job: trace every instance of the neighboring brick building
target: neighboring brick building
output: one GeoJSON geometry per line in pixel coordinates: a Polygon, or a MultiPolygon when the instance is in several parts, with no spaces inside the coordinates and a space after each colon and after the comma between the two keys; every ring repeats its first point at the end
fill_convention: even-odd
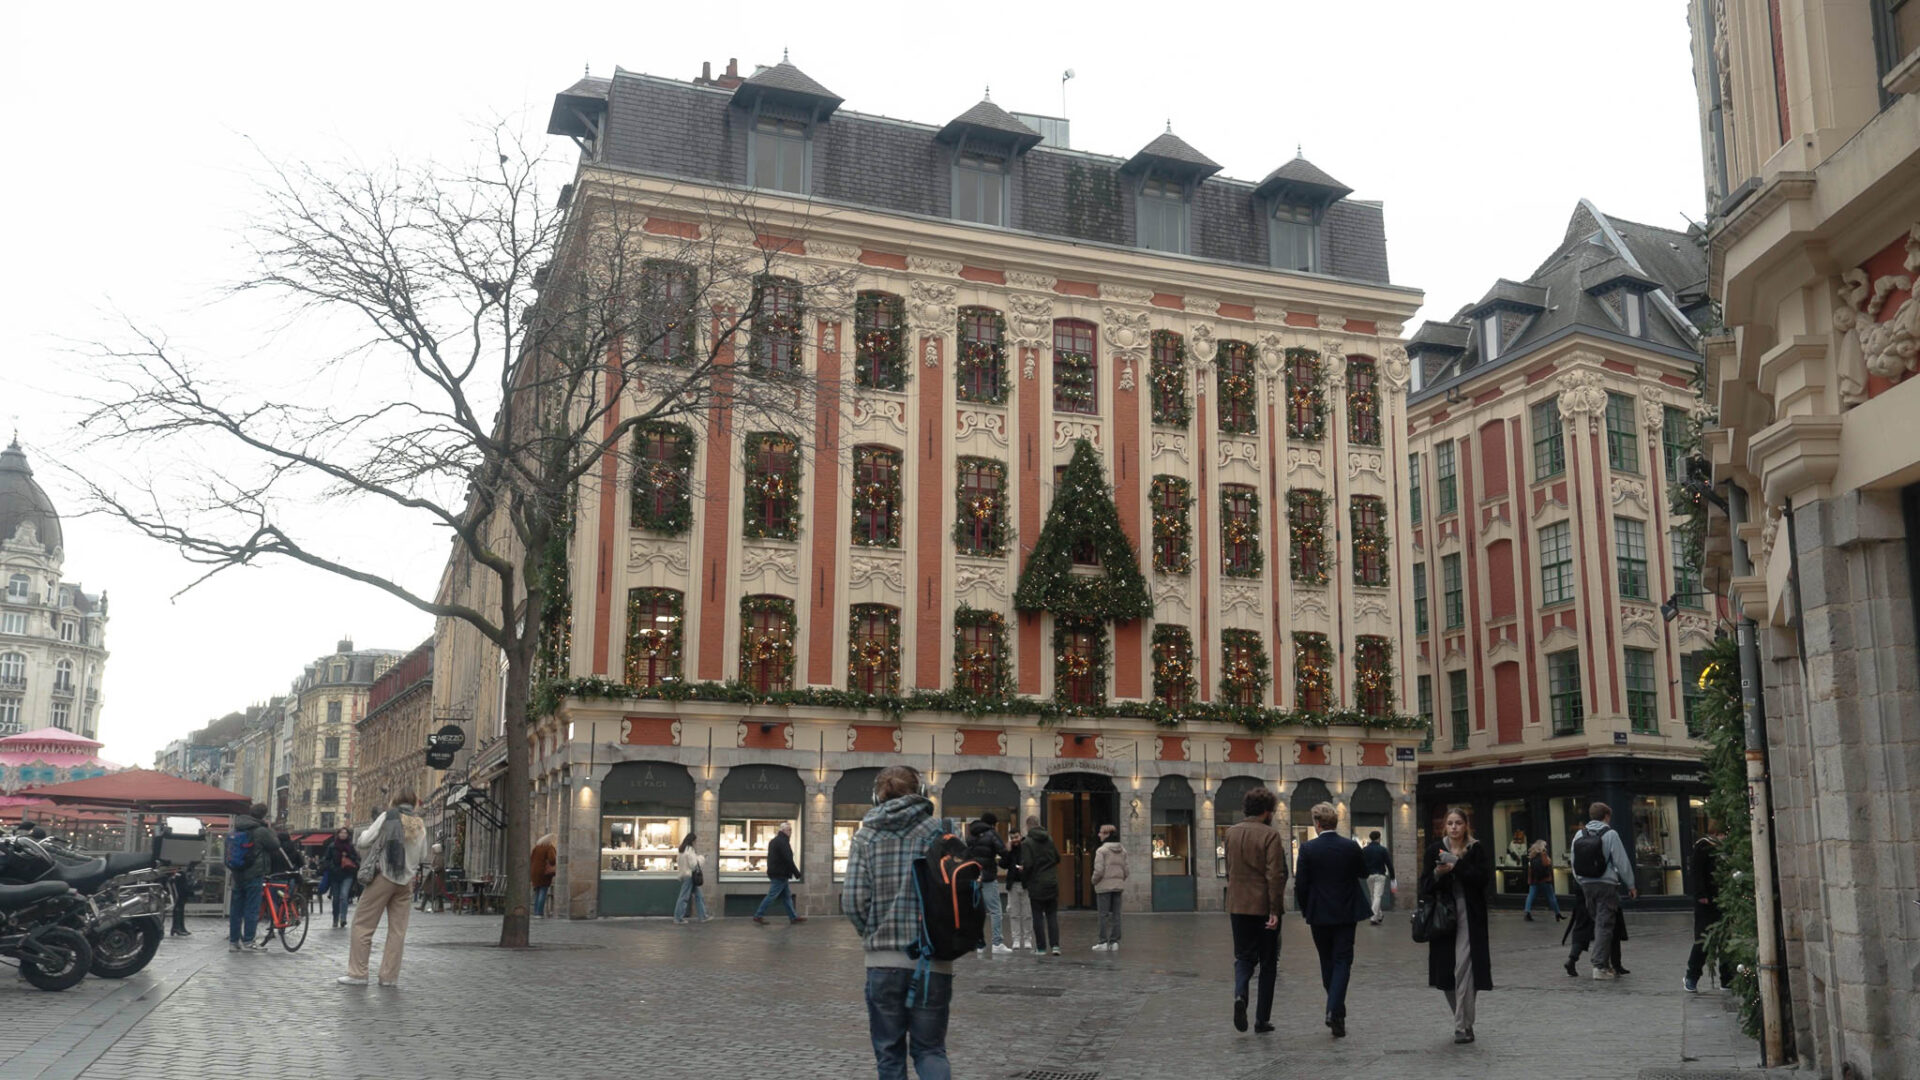
{"type": "Polygon", "coordinates": [[[1914,838],[1920,831],[1920,540],[1920,300],[1913,287],[1920,274],[1920,2],[1784,0],[1762,5],[1695,0],[1690,6],[1708,188],[1713,298],[1722,305],[1726,330],[1706,343],[1707,386],[1720,425],[1706,439],[1715,485],[1728,496],[1733,520],[1718,519],[1709,541],[1709,584],[1757,625],[1794,1046],[1822,1075],[1883,1078],[1920,1076],[1920,932],[1914,838]]]}
{"type": "Polygon", "coordinates": [[[1435,743],[1420,767],[1421,825],[1435,833],[1449,806],[1467,806],[1480,835],[1496,845],[1497,894],[1519,902],[1527,891],[1521,851],[1534,840],[1547,839],[1562,893],[1575,892],[1568,867],[1570,837],[1595,798],[1609,802],[1636,862],[1642,901],[1687,904],[1684,857],[1705,822],[1692,700],[1717,621],[1695,571],[1680,558],[1667,496],[1696,406],[1698,319],[1704,317],[1705,253],[1684,233],[1609,218],[1584,199],[1575,209],[1561,242],[1525,282],[1503,280],[1448,322],[1423,324],[1407,345],[1418,374],[1408,406],[1417,663],[1411,666],[1417,708],[1434,719],[1435,743]]]}
{"type": "MultiPolygon", "coordinates": [[[[1406,656],[1403,402],[1408,368],[1397,336],[1420,294],[1388,282],[1382,211],[1298,156],[1257,183],[1225,179],[1205,156],[1166,131],[1128,159],[1059,149],[987,100],[941,127],[858,114],[787,63],[706,86],[626,73],[582,81],[557,97],[551,127],[583,147],[572,205],[645,207],[647,245],[669,260],[684,242],[779,250],[769,275],[752,282],[773,313],[740,343],[751,363],[801,363],[847,388],[846,409],[826,401],[802,446],[766,436],[732,413],[648,431],[610,483],[581,486],[568,574],[565,673],[673,689],[682,701],[570,697],[536,730],[534,823],[562,833],[562,894],[574,916],[665,911],[674,893],[671,845],[691,829],[717,862],[710,886],[735,913],[765,891],[760,852],[778,821],[794,820],[812,910],[833,910],[839,851],[868,807],[874,770],[901,760],[920,766],[947,814],[1044,817],[1068,854],[1064,903],[1091,903],[1084,856],[1097,823],[1115,820],[1135,855],[1133,907],[1218,907],[1214,828],[1237,820],[1241,792],[1267,783],[1300,810],[1324,797],[1348,807],[1350,824],[1387,829],[1410,867],[1413,732],[1395,657],[1406,656]],[[787,322],[782,291],[840,279],[787,322]],[[726,223],[747,203],[755,227],[726,223]]],[[[456,630],[476,655],[435,657],[460,683],[434,693],[475,716],[474,786],[498,774],[489,646],[456,630]]],[[[657,292],[668,293],[700,268],[660,266],[657,292]]],[[[465,597],[465,569],[449,566],[448,588],[465,597]]]]}
{"type": "Polygon", "coordinates": [[[366,825],[386,807],[394,794],[407,789],[424,800],[439,783],[439,770],[428,770],[425,761],[427,737],[436,727],[432,705],[433,643],[431,638],[401,658],[376,679],[368,692],[365,715],[355,725],[353,786],[347,824],[366,825]]]}

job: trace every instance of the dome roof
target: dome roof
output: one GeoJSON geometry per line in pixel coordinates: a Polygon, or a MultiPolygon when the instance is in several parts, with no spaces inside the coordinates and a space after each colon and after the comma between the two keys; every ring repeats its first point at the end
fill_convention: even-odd
{"type": "Polygon", "coordinates": [[[0,543],[12,541],[21,526],[30,523],[35,527],[36,541],[48,555],[57,555],[64,545],[59,517],[46,493],[32,478],[32,471],[16,437],[6,450],[0,452],[0,543]]]}

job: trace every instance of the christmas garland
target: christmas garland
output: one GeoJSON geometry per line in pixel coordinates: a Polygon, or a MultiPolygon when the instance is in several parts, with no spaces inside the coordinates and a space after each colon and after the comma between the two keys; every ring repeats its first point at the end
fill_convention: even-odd
{"type": "Polygon", "coordinates": [[[1287,434],[1290,439],[1317,440],[1325,436],[1327,410],[1318,351],[1309,348],[1293,347],[1285,351],[1285,386],[1287,397],[1287,434]],[[1303,375],[1295,370],[1301,360],[1311,361],[1303,375]],[[1300,414],[1303,409],[1306,414],[1304,420],[1300,414]]]}
{"type": "Polygon", "coordinates": [[[902,530],[900,453],[887,447],[861,446],[855,448],[853,456],[855,482],[852,493],[851,542],[854,546],[896,549],[900,547],[902,530]],[[884,534],[876,539],[862,527],[863,516],[882,512],[887,516],[884,534]],[[860,482],[860,478],[871,475],[876,464],[884,462],[887,466],[880,481],[860,482]]]}
{"type": "Polygon", "coordinates": [[[1365,358],[1350,358],[1348,362],[1348,436],[1350,442],[1357,445],[1380,446],[1382,437],[1380,419],[1380,404],[1378,392],[1378,379],[1374,362],[1365,358]]]}
{"type": "Polygon", "coordinates": [[[1094,360],[1090,354],[1059,349],[1055,349],[1053,357],[1053,374],[1055,411],[1085,414],[1097,412],[1097,378],[1094,360]]]}
{"type": "Polygon", "coordinates": [[[1353,577],[1356,585],[1371,587],[1385,587],[1389,580],[1388,538],[1385,526],[1385,502],[1377,496],[1354,496],[1350,508],[1351,529],[1353,536],[1353,577]],[[1370,556],[1372,565],[1377,569],[1377,579],[1369,579],[1365,576],[1366,562],[1362,556],[1370,556]],[[1373,524],[1364,527],[1362,510],[1371,506],[1373,524]]]}
{"type": "Polygon", "coordinates": [[[1257,388],[1254,375],[1253,346],[1241,341],[1223,340],[1218,343],[1217,379],[1218,383],[1217,408],[1220,431],[1224,434],[1250,435],[1257,433],[1257,388]]]}
{"type": "Polygon", "coordinates": [[[1374,635],[1359,635],[1356,639],[1355,659],[1356,665],[1355,702],[1363,711],[1372,694],[1379,692],[1387,705],[1387,714],[1391,713],[1394,676],[1391,666],[1392,648],[1390,638],[1374,635]]]}
{"type": "Polygon", "coordinates": [[[1193,704],[1197,694],[1191,633],[1186,627],[1171,625],[1155,626],[1152,637],[1153,693],[1156,700],[1170,708],[1185,709],[1193,704]]]}
{"type": "Polygon", "coordinates": [[[869,673],[881,672],[881,690],[873,696],[897,696],[899,690],[901,662],[901,633],[899,609],[889,605],[860,604],[851,606],[849,624],[848,691],[869,694],[864,688],[869,673]],[[876,613],[884,617],[886,633],[884,642],[860,641],[859,637],[865,618],[876,613]]]}
{"type": "Polygon", "coordinates": [[[798,446],[793,438],[775,433],[755,433],[745,437],[746,478],[743,505],[743,538],[796,540],[801,522],[800,504],[798,446]],[[755,471],[763,452],[786,452],[789,466],[784,471],[764,474],[755,471]],[[769,527],[768,517],[784,519],[784,527],[769,527]],[[776,510],[785,509],[783,514],[768,515],[760,512],[770,507],[776,510]]]}
{"type": "Polygon", "coordinates": [[[1327,636],[1323,633],[1295,631],[1293,635],[1295,662],[1295,703],[1297,707],[1317,693],[1323,702],[1331,699],[1333,690],[1331,653],[1327,636]]]}
{"type": "Polygon", "coordinates": [[[697,290],[696,270],[691,265],[664,259],[646,260],[642,267],[642,332],[645,338],[639,352],[648,359],[687,364],[693,363],[695,351],[695,333],[698,322],[691,301],[697,290]],[[677,302],[669,285],[673,281],[681,285],[677,302]]]}
{"type": "Polygon", "coordinates": [[[863,291],[857,294],[855,312],[856,386],[889,391],[904,391],[911,367],[907,360],[904,301],[900,296],[880,291],[863,291]]]}
{"type": "Polygon", "coordinates": [[[1104,482],[1098,458],[1087,439],[1076,440],[1074,454],[1056,490],[1044,524],[1014,593],[1015,608],[1023,612],[1049,611],[1057,615],[1099,620],[1126,620],[1152,617],[1152,598],[1135,552],[1122,527],[1110,490],[1104,482]],[[1096,576],[1074,575],[1072,557],[1076,546],[1090,544],[1097,553],[1102,573],[1096,576]]]}
{"type": "Polygon", "coordinates": [[[1056,703],[1068,710],[1104,706],[1106,702],[1106,678],[1108,663],[1108,646],[1104,621],[1057,615],[1054,627],[1054,696],[1056,703]],[[1085,703],[1069,702],[1066,697],[1069,680],[1080,679],[1090,688],[1092,701],[1085,703]],[[1070,651],[1070,636],[1077,633],[1090,633],[1094,640],[1091,656],[1083,656],[1070,651]]]}
{"type": "Polygon", "coordinates": [[[763,664],[776,665],[772,684],[790,689],[793,683],[794,667],[795,602],[789,598],[767,595],[755,595],[741,598],[741,607],[739,656],[741,681],[746,683],[749,671],[763,664]],[[755,630],[753,615],[772,614],[780,619],[783,630],[772,633],[761,633],[755,630]]]}
{"type": "Polygon", "coordinates": [[[1325,494],[1312,489],[1289,489],[1288,506],[1291,579],[1297,583],[1309,585],[1325,585],[1328,579],[1327,569],[1325,525],[1325,494]],[[1318,557],[1309,565],[1305,556],[1309,550],[1318,557]]]}
{"type": "Polygon", "coordinates": [[[1187,370],[1187,354],[1182,336],[1172,331],[1154,330],[1151,336],[1152,347],[1149,379],[1151,415],[1152,422],[1184,429],[1190,422],[1192,410],[1188,395],[1187,370]]]}
{"type": "Polygon", "coordinates": [[[632,482],[630,516],[630,527],[677,535],[687,532],[692,524],[690,488],[691,471],[694,461],[694,440],[691,430],[684,425],[666,422],[648,422],[635,430],[635,468],[632,482]],[[669,455],[664,459],[645,457],[639,448],[649,445],[661,435],[672,440],[669,455]],[[664,507],[659,505],[662,491],[668,495],[664,507]]]}
{"type": "Polygon", "coordinates": [[[1256,489],[1240,485],[1222,485],[1220,491],[1220,508],[1222,527],[1222,574],[1229,577],[1258,578],[1264,565],[1264,557],[1260,544],[1260,500],[1256,489]],[[1249,555],[1245,562],[1235,565],[1226,562],[1228,555],[1236,545],[1246,545],[1249,555]],[[1235,517],[1234,499],[1246,499],[1247,513],[1244,520],[1235,517]]]}
{"type": "Polygon", "coordinates": [[[1007,511],[1006,505],[1007,469],[1003,463],[985,458],[962,456],[956,462],[958,474],[964,475],[971,470],[981,470],[997,480],[993,492],[971,494],[963,483],[956,485],[956,517],[953,536],[960,554],[979,556],[997,556],[1005,554],[1008,542],[1007,511]]]}
{"type": "Polygon", "coordinates": [[[971,608],[963,603],[955,612],[954,623],[953,667],[954,691],[977,701],[1003,700],[1011,695],[1012,687],[1009,642],[1005,617],[998,611],[971,608]],[[965,630],[983,626],[989,629],[992,646],[986,650],[970,650],[965,630]],[[975,689],[977,675],[987,691],[983,694],[975,689]]]}
{"type": "Polygon", "coordinates": [[[753,316],[750,322],[750,368],[756,374],[768,374],[772,369],[771,359],[780,344],[787,344],[789,359],[785,373],[797,373],[802,366],[800,359],[804,338],[804,309],[799,284],[788,279],[764,277],[754,281],[753,316]],[[775,291],[785,292],[792,298],[777,311],[769,310],[768,294],[775,291]]]}
{"type": "Polygon", "coordinates": [[[683,594],[677,590],[654,588],[629,589],[627,607],[627,635],[624,670],[628,686],[640,685],[646,660],[661,659],[666,672],[662,680],[678,680],[682,671],[682,628],[684,624],[683,594]],[[642,612],[655,611],[662,607],[668,608],[670,622],[662,629],[656,618],[641,626],[642,612]]]}
{"type": "Polygon", "coordinates": [[[1250,694],[1256,704],[1263,700],[1265,692],[1270,682],[1270,664],[1258,632],[1244,629],[1228,629],[1222,631],[1221,639],[1223,668],[1222,677],[1222,694],[1230,701],[1236,701],[1244,694],[1250,694]]]}
{"type": "Polygon", "coordinates": [[[1009,366],[1006,348],[1007,326],[1003,315],[994,308],[960,307],[957,337],[958,346],[955,367],[959,400],[997,404],[1005,403],[1009,390],[1009,366]],[[991,317],[992,341],[972,339],[970,332],[975,320],[982,317],[991,317]],[[989,376],[986,387],[976,388],[980,380],[975,376],[983,371],[989,376]]]}
{"type": "Polygon", "coordinates": [[[543,595],[543,602],[532,677],[535,683],[563,680],[570,674],[572,642],[570,563],[569,550],[574,524],[573,504],[571,498],[554,524],[536,573],[543,595]]]}
{"type": "Polygon", "coordinates": [[[1169,475],[1154,476],[1150,491],[1150,503],[1153,509],[1152,529],[1154,569],[1162,573],[1188,574],[1191,564],[1191,529],[1189,509],[1194,502],[1187,479],[1169,475]]]}

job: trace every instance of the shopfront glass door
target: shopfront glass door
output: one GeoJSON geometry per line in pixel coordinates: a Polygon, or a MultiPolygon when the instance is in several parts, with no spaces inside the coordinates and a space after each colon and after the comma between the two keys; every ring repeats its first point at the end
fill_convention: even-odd
{"type": "Polygon", "coordinates": [[[1091,878],[1093,853],[1099,847],[1098,830],[1102,824],[1118,824],[1118,795],[1108,778],[1083,774],[1064,774],[1053,778],[1043,801],[1043,821],[1060,852],[1059,884],[1061,908],[1090,908],[1094,906],[1091,878]],[[1103,786],[1108,790],[1084,790],[1103,786]]]}

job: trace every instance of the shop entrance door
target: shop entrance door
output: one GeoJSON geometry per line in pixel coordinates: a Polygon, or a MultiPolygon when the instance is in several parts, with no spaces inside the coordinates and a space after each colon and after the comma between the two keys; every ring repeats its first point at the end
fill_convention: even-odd
{"type": "Polygon", "coordinates": [[[1118,794],[1110,777],[1091,773],[1062,773],[1049,779],[1043,804],[1043,821],[1060,851],[1061,863],[1059,870],[1060,906],[1064,908],[1093,908],[1094,902],[1091,879],[1093,854],[1099,845],[1098,832],[1102,824],[1118,824],[1118,794]]]}

